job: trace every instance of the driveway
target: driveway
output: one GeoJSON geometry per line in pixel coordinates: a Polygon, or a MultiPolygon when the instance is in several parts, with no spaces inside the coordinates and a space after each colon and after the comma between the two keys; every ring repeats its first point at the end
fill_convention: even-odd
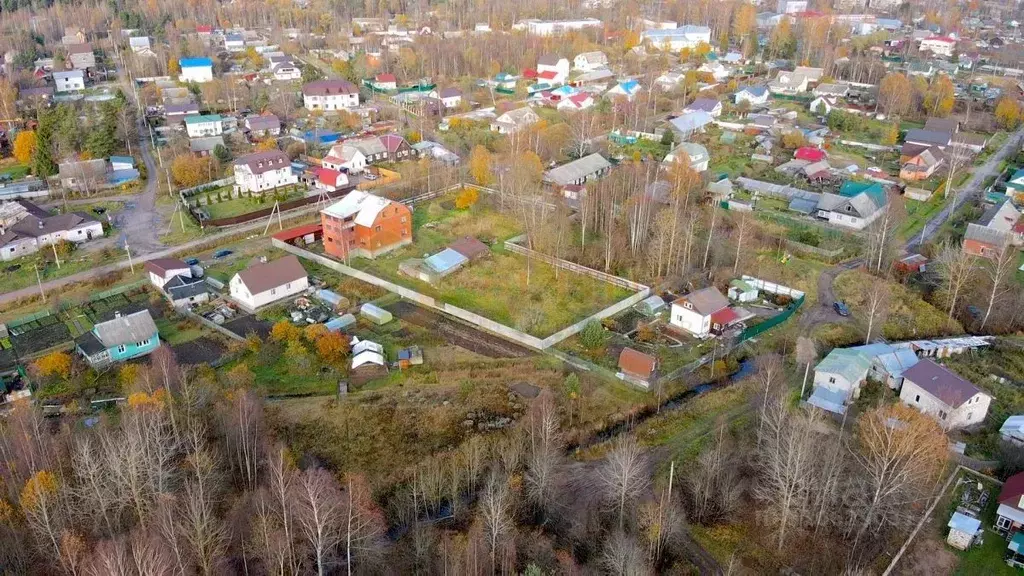
{"type": "Polygon", "coordinates": [[[807,331],[821,324],[849,322],[852,318],[838,315],[833,309],[833,305],[836,300],[834,293],[833,285],[836,277],[843,272],[855,269],[864,264],[863,258],[858,258],[835,265],[819,274],[817,285],[817,298],[818,304],[812,308],[805,309],[800,316],[800,325],[803,330],[807,331]]]}

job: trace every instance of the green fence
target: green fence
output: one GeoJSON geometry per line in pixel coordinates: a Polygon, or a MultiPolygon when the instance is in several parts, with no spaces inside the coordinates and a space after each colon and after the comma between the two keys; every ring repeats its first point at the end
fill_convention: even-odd
{"type": "Polygon", "coordinates": [[[784,322],[794,315],[804,302],[806,296],[801,296],[790,303],[782,313],[759,324],[750,327],[744,330],[739,337],[739,341],[742,342],[757,336],[784,322]]]}

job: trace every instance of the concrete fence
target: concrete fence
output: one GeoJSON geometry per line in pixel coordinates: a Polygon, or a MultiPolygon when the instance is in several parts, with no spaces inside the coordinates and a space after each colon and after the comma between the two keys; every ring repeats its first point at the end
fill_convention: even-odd
{"type": "MultiPolygon", "coordinates": [[[[340,262],[295,246],[274,238],[271,243],[276,247],[356,279],[382,288],[425,307],[442,312],[485,331],[535,350],[543,351],[579,332],[591,321],[598,321],[621,312],[638,303],[650,294],[650,288],[627,280],[609,275],[564,261],[559,261],[583,270],[617,280],[616,285],[639,290],[637,293],[543,339],[536,337],[448,303],[440,302],[434,298],[346,265],[340,262]]],[[[512,251],[520,254],[534,252],[512,243],[512,251]]],[[[540,259],[545,258],[559,262],[557,260],[535,252],[533,257],[540,259]]]]}
{"type": "Polygon", "coordinates": [[[847,146],[859,147],[874,151],[891,151],[896,149],[896,147],[856,141],[850,140],[839,140],[840,143],[847,146]]]}
{"type": "Polygon", "coordinates": [[[503,247],[511,252],[519,254],[535,260],[541,261],[553,266],[564,269],[624,288],[635,291],[642,291],[649,288],[645,285],[603,272],[569,261],[553,257],[525,247],[518,243],[526,237],[521,235],[505,241],[503,247]]]}

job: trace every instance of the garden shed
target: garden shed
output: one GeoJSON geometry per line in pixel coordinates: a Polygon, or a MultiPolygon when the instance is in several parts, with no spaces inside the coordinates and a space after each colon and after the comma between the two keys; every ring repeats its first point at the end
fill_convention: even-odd
{"type": "Polygon", "coordinates": [[[383,325],[393,320],[393,317],[391,313],[377,306],[370,303],[364,303],[360,309],[360,315],[365,318],[378,325],[383,325]]]}
{"type": "Polygon", "coordinates": [[[741,279],[735,279],[730,282],[730,286],[728,290],[728,297],[732,300],[745,303],[757,301],[759,293],[757,289],[741,279]]]}
{"type": "Polygon", "coordinates": [[[424,265],[433,272],[442,277],[452,273],[457,270],[468,261],[467,257],[452,248],[445,248],[445,249],[431,256],[427,257],[424,261],[424,265]]]}

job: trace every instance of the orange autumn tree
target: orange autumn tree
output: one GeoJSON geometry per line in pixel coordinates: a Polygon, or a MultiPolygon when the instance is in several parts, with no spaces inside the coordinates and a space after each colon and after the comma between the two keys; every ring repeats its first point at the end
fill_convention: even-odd
{"type": "Polygon", "coordinates": [[[64,352],[57,351],[46,355],[40,358],[33,363],[33,367],[38,375],[44,378],[58,378],[64,380],[68,379],[71,375],[72,359],[70,355],[64,352]]]}
{"type": "Polygon", "coordinates": [[[13,146],[13,154],[19,163],[28,164],[36,150],[37,146],[37,139],[35,131],[21,131],[16,137],[13,146]]]}

